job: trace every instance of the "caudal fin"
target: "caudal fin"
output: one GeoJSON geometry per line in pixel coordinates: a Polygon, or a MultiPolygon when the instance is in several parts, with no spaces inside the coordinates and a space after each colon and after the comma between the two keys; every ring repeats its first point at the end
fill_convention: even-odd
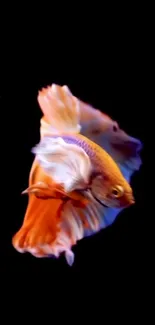
{"type": "Polygon", "coordinates": [[[74,96],[72,94],[67,86],[60,86],[55,84],[51,84],[53,85],[41,90],[38,95],[38,100],[40,107],[48,123],[46,123],[45,120],[41,122],[43,128],[46,127],[46,132],[49,122],[49,127],[48,134],[54,135],[52,134],[69,133],[79,133],[81,128],[79,124],[80,115],[79,110],[79,100],[74,96]]]}
{"type": "Polygon", "coordinates": [[[58,216],[61,205],[61,201],[57,200],[43,200],[36,198],[36,196],[32,194],[29,199],[29,201],[26,213],[23,224],[19,231],[15,234],[12,240],[12,243],[15,249],[21,253],[28,252],[37,257],[41,257],[40,254],[40,248],[42,251],[42,256],[49,255],[44,249],[44,245],[48,245],[51,249],[51,255],[55,240],[58,230],[59,216],[58,216]],[[44,254],[43,253],[44,250],[44,254]]]}

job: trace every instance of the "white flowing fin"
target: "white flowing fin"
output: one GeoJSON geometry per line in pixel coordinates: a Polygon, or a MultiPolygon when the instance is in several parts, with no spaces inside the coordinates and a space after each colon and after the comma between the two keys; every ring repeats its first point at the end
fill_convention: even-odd
{"type": "Polygon", "coordinates": [[[97,202],[92,196],[90,192],[86,192],[85,191],[84,196],[90,200],[90,202],[86,208],[82,209],[74,206],[71,201],[66,203],[61,214],[61,226],[60,224],[61,232],[61,237],[59,233],[59,235],[62,239],[61,243],[68,240],[70,241],[70,248],[74,245],[80,240],[89,234],[90,235],[94,234],[100,230],[106,227],[106,224],[104,219],[106,211],[106,208],[97,202]]]}
{"type": "Polygon", "coordinates": [[[79,133],[81,129],[79,122],[80,117],[79,106],[80,104],[78,99],[74,96],[72,94],[67,86],[62,87],[55,84],[51,84],[53,85],[41,90],[38,95],[38,101],[41,109],[45,117],[47,123],[45,123],[41,119],[41,135],[45,133],[45,131],[51,134],[51,135],[63,133],[74,134],[79,133]]]}
{"type": "Polygon", "coordinates": [[[74,262],[74,253],[70,250],[66,250],[65,255],[66,260],[69,265],[70,265],[71,267],[74,262]]]}
{"type": "Polygon", "coordinates": [[[76,145],[72,144],[68,144],[61,138],[52,138],[44,137],[37,146],[31,150],[36,156],[37,160],[41,166],[50,177],[58,184],[63,185],[65,191],[68,192],[79,189],[85,189],[89,182],[90,176],[92,172],[92,168],[90,160],[88,156],[82,148],[76,145]]]}
{"type": "Polygon", "coordinates": [[[111,208],[105,207],[98,203],[89,191],[84,193],[85,197],[90,200],[90,202],[87,207],[83,209],[73,206],[72,202],[67,202],[65,205],[61,214],[61,232],[62,243],[64,241],[69,243],[70,242],[69,246],[70,248],[74,245],[80,240],[85,237],[92,235],[109,226],[114,222],[118,214],[120,213],[121,209],[111,208]]]}

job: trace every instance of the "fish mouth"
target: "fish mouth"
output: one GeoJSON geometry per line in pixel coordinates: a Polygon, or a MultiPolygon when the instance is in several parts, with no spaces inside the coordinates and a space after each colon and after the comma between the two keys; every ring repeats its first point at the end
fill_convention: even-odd
{"type": "Polygon", "coordinates": [[[141,151],[142,153],[143,146],[141,141],[136,139],[133,140],[126,141],[123,143],[113,143],[112,145],[114,149],[115,150],[119,153],[119,157],[118,158],[116,154],[116,157],[120,165],[133,171],[139,170],[142,164],[141,151]]]}

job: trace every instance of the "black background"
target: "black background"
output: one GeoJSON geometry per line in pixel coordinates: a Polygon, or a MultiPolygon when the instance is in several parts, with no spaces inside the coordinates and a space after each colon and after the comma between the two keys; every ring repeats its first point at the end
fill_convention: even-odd
{"type": "Polygon", "coordinates": [[[72,278],[73,287],[82,280],[87,285],[104,289],[106,285],[118,285],[118,287],[131,288],[134,282],[141,285],[141,276],[147,261],[146,247],[144,241],[144,233],[146,239],[144,206],[145,202],[144,184],[145,164],[145,151],[144,116],[142,111],[143,100],[131,99],[131,95],[125,96],[121,92],[116,80],[116,75],[112,83],[112,73],[107,71],[108,78],[104,77],[104,72],[100,66],[92,70],[83,68],[77,73],[79,63],[75,61],[70,67],[66,66],[63,70],[58,61],[45,61],[41,64],[34,61],[18,61],[18,55],[16,61],[12,60],[7,77],[7,81],[3,85],[0,101],[4,118],[1,114],[1,126],[5,125],[5,133],[1,130],[3,138],[3,163],[2,176],[4,180],[1,214],[2,221],[1,244],[1,262],[0,271],[6,282],[10,281],[20,285],[30,280],[34,283],[45,284],[54,290],[54,286],[61,282],[69,285],[72,278]],[[27,187],[29,173],[33,159],[31,148],[39,141],[39,128],[41,113],[37,101],[37,94],[39,89],[53,83],[64,84],[68,85],[74,95],[100,109],[109,115],[119,123],[120,127],[131,135],[140,139],[144,145],[144,149],[142,153],[143,164],[140,171],[134,175],[132,183],[136,200],[136,204],[122,212],[112,226],[91,237],[84,239],[74,248],[75,256],[75,262],[72,268],[67,265],[63,256],[59,260],[47,259],[37,259],[28,254],[21,254],[15,251],[11,243],[12,237],[20,227],[24,216],[28,198],[21,196],[21,191],[27,187]],[[120,96],[114,96],[117,88],[120,96]]]}

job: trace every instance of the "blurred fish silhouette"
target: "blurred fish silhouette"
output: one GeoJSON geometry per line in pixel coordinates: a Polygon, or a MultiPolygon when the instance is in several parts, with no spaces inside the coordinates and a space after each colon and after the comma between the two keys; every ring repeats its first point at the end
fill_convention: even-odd
{"type": "Polygon", "coordinates": [[[130,181],[132,176],[134,172],[139,170],[142,163],[140,155],[142,148],[142,144],[140,140],[128,135],[125,131],[121,130],[117,122],[112,120],[109,116],[105,114],[94,108],[88,104],[80,101],[80,121],[82,128],[81,133],[93,141],[98,144],[107,151],[116,162],[120,168],[123,174],[128,181],[130,181]]]}
{"type": "MultiPolygon", "coordinates": [[[[41,120],[41,142],[32,150],[36,156],[30,174],[29,187],[26,191],[29,195],[29,201],[28,206],[22,227],[13,238],[13,244],[16,249],[21,252],[28,252],[37,257],[45,257],[50,255],[58,257],[64,251],[68,263],[71,265],[74,259],[74,255],[72,251],[72,247],[79,240],[88,234],[92,234],[111,224],[120,210],[134,203],[133,193],[131,187],[125,178],[128,178],[132,174],[134,166],[130,162],[130,171],[128,177],[124,177],[117,165],[108,153],[98,145],[86,137],[80,134],[80,130],[84,134],[89,133],[85,120],[86,115],[82,116],[84,105],[86,114],[90,108],[94,115],[95,110],[87,105],[81,102],[73,96],[67,86],[60,87],[55,84],[39,92],[38,100],[44,116],[41,120]]],[[[114,146],[113,151],[114,159],[122,166],[127,159],[126,155],[121,155],[125,158],[120,158],[119,154],[114,154],[121,149],[114,146]]],[[[109,127],[104,127],[105,132],[109,127]]],[[[113,123],[108,116],[107,119],[113,123]]],[[[90,135],[91,140],[94,136],[90,135]]]]}

